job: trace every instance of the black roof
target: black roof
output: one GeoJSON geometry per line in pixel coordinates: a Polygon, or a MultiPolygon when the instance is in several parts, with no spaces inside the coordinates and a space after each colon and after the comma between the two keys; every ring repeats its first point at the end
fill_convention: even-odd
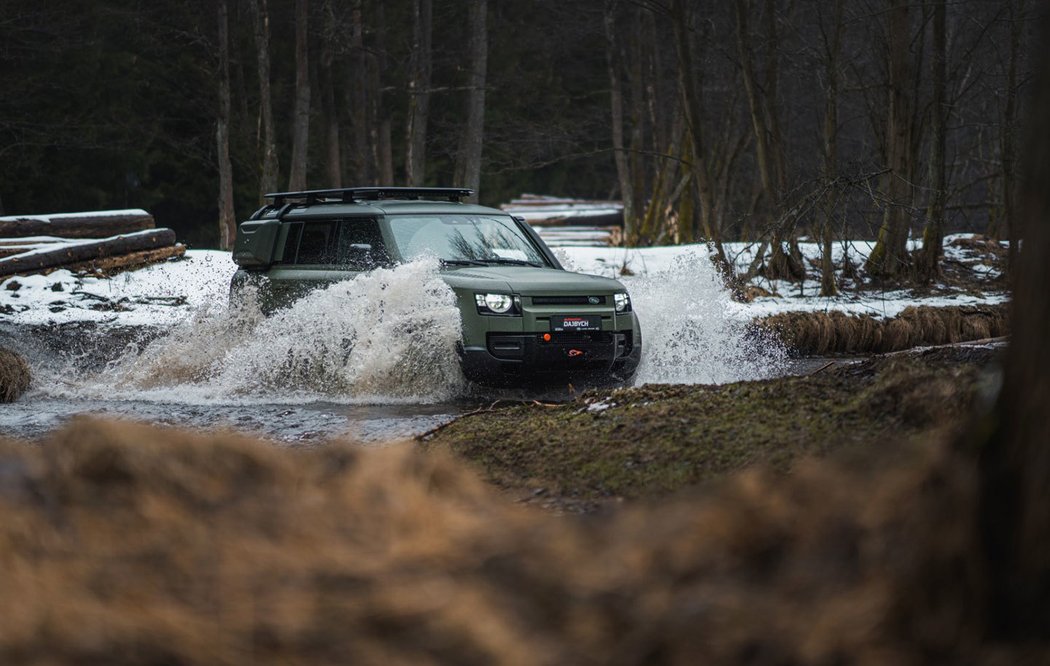
{"type": "Polygon", "coordinates": [[[278,208],[284,206],[288,199],[301,200],[308,205],[319,203],[351,203],[357,201],[389,199],[420,199],[445,200],[457,202],[474,194],[473,189],[461,188],[383,187],[358,187],[354,188],[345,188],[269,193],[263,196],[273,199],[273,207],[278,208]]]}

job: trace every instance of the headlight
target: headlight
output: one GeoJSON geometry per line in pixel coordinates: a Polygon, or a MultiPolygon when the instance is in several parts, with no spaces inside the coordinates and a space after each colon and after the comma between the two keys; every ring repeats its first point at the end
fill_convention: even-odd
{"type": "Polygon", "coordinates": [[[625,292],[615,293],[614,296],[615,311],[619,313],[631,311],[631,303],[629,295],[625,292]]]}
{"type": "Polygon", "coordinates": [[[479,293],[474,296],[479,313],[483,314],[512,315],[520,313],[519,298],[507,294],[489,293],[479,293]]]}

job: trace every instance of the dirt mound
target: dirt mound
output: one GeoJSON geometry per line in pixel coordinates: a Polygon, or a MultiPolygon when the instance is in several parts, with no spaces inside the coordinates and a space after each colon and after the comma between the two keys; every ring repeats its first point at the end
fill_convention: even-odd
{"type": "Polygon", "coordinates": [[[906,308],[895,318],[877,319],[869,315],[848,315],[838,311],[824,312],[792,312],[773,315],[757,321],[756,326],[774,333],[793,351],[806,355],[866,353],[885,353],[914,347],[947,344],[1004,336],[1009,334],[1009,307],[1003,305],[936,307],[919,306],[906,308]]]}
{"type": "Polygon", "coordinates": [[[804,466],[787,480],[756,471],[732,480],[714,494],[687,496],[582,522],[508,505],[457,463],[408,448],[366,452],[338,446],[312,451],[279,450],[233,437],[206,437],[124,424],[78,422],[39,447],[0,446],[0,539],[5,581],[0,587],[0,661],[7,663],[328,663],[389,664],[870,663],[971,662],[1014,656],[1008,646],[984,651],[971,593],[981,572],[973,551],[974,484],[968,470],[945,455],[895,468],[848,470],[823,464],[804,466]]]}
{"type": "Polygon", "coordinates": [[[14,402],[28,388],[31,380],[30,370],[28,365],[22,357],[14,352],[0,347],[0,403],[14,402]]]}

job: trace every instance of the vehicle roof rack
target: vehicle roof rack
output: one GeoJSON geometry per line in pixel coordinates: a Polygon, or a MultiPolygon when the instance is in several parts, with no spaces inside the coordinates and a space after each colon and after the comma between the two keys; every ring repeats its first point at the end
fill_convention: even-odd
{"type": "Polygon", "coordinates": [[[390,199],[415,199],[459,201],[474,194],[474,190],[465,188],[375,187],[359,187],[355,188],[345,188],[274,193],[265,194],[264,197],[273,199],[273,208],[282,208],[289,199],[302,200],[308,205],[319,203],[351,203],[359,201],[390,199]]]}

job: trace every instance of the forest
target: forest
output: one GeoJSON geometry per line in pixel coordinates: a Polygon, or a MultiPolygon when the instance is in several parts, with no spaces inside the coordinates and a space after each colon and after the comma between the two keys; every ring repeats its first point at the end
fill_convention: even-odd
{"type": "Polygon", "coordinates": [[[891,282],[935,275],[943,234],[970,230],[1013,242],[1024,104],[1032,78],[1036,5],[1028,0],[905,3],[900,0],[738,0],[702,3],[685,0],[463,0],[189,0],[165,4],[137,0],[0,1],[0,210],[5,215],[142,206],[194,247],[229,247],[236,227],[272,191],[376,184],[475,187],[481,203],[495,205],[525,192],[623,201],[625,243],[641,245],[744,240],[762,244],[757,255],[771,276],[789,278],[800,271],[793,243],[803,237],[826,244],[848,237],[880,240],[865,267],[869,276],[891,282]],[[922,237],[924,250],[909,252],[908,239],[922,237]]]}

